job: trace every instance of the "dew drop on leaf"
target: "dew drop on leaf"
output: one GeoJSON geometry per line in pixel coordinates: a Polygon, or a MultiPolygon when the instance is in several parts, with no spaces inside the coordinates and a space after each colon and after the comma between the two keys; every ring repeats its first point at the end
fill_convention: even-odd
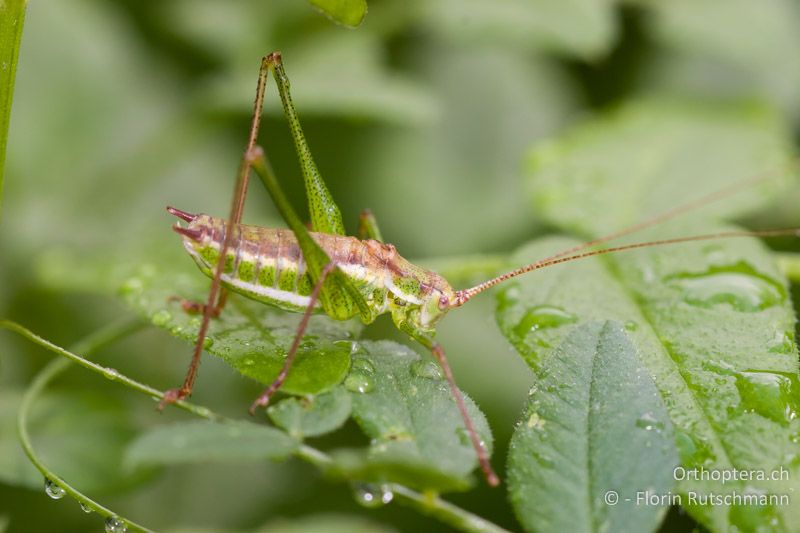
{"type": "Polygon", "coordinates": [[[369,508],[376,508],[388,504],[393,500],[394,494],[385,485],[363,484],[357,484],[354,489],[354,495],[358,503],[363,506],[369,508]]]}
{"type": "Polygon", "coordinates": [[[56,500],[60,499],[64,497],[66,493],[64,489],[49,479],[45,477],[45,491],[48,496],[53,499],[56,500]]]}
{"type": "Polygon", "coordinates": [[[741,400],[741,406],[747,411],[751,411],[780,423],[785,424],[797,417],[798,407],[795,395],[798,385],[797,380],[793,376],[776,373],[759,371],[738,372],[736,382],[741,400]]]}
{"type": "Polygon", "coordinates": [[[465,427],[458,427],[456,430],[456,434],[459,438],[459,442],[464,446],[472,446],[470,437],[468,431],[465,427]]]}
{"type": "Polygon", "coordinates": [[[653,416],[652,413],[647,412],[642,415],[637,419],[636,424],[637,427],[650,431],[652,430],[659,431],[664,428],[664,424],[653,416]]]}
{"type": "Polygon", "coordinates": [[[790,354],[794,349],[794,345],[791,333],[777,331],[774,337],[767,345],[768,350],[772,353],[790,354]]]}
{"type": "Polygon", "coordinates": [[[172,316],[170,312],[162,309],[153,314],[151,318],[152,323],[157,326],[164,326],[172,320],[172,316]]]}
{"type": "Polygon", "coordinates": [[[528,334],[543,329],[554,328],[578,321],[576,316],[559,307],[546,305],[534,307],[528,310],[514,328],[515,333],[523,338],[528,334]]]}
{"type": "Polygon", "coordinates": [[[441,380],[443,376],[441,368],[435,363],[431,361],[427,361],[420,359],[411,364],[411,373],[417,377],[435,380],[441,380]]]}
{"type": "Polygon", "coordinates": [[[367,375],[371,375],[375,373],[375,368],[371,361],[366,358],[362,357],[357,357],[352,360],[351,366],[354,371],[360,372],[367,375]]]}
{"type": "Polygon", "coordinates": [[[344,385],[346,389],[352,392],[357,392],[363,394],[372,391],[374,387],[374,382],[369,376],[361,372],[356,371],[350,373],[344,381],[344,385]]]}
{"type": "Polygon", "coordinates": [[[129,295],[142,292],[143,288],[143,284],[140,278],[130,278],[124,282],[120,290],[123,295],[129,295]]]}
{"type": "Polygon", "coordinates": [[[115,369],[114,368],[106,367],[103,371],[103,375],[108,379],[113,381],[119,378],[120,376],[119,372],[115,369]]]}
{"type": "Polygon", "coordinates": [[[125,533],[127,530],[127,526],[125,522],[119,518],[114,516],[106,518],[104,526],[106,533],[125,533]]]}
{"type": "Polygon", "coordinates": [[[680,290],[684,301],[691,305],[708,308],[723,304],[729,305],[739,312],[756,312],[778,304],[784,300],[785,292],[782,286],[771,279],[756,272],[749,266],[741,263],[728,267],[714,267],[703,273],[682,273],[669,276],[665,279],[666,283],[680,290]]]}
{"type": "Polygon", "coordinates": [[[79,503],[81,510],[85,513],[91,513],[94,511],[93,510],[90,506],[83,502],[81,502],[79,503]]]}

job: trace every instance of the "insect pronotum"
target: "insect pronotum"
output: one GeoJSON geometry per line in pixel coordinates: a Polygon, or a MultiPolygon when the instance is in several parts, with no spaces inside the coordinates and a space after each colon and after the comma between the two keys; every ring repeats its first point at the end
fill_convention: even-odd
{"type": "Polygon", "coordinates": [[[265,406],[285,381],[312,312],[322,312],[335,319],[344,320],[357,316],[365,323],[371,323],[379,314],[390,313],[395,325],[430,350],[442,368],[488,483],[494,487],[500,481],[490,465],[488,454],[471,421],[442,347],[433,340],[436,324],[452,308],[459,307],[476,295],[495,285],[524,273],[580,258],[650,246],[741,236],[799,235],[797,229],[758,231],[736,231],[676,238],[593,250],[589,248],[652,226],[727,196],[766,179],[764,175],[743,181],[618,232],[593,240],[521,267],[467,289],[456,290],[440,275],[412,264],[398,254],[394,246],[383,242],[375,218],[367,209],[360,215],[358,237],[345,236],[340,213],[317,169],[303,134],[289,91],[289,85],[279,51],[262,58],[248,142],[238,172],[231,211],[227,219],[189,213],[168,206],[169,212],[189,224],[185,227],[176,224],[173,229],[182,235],[185,248],[212,281],[206,304],[183,301],[184,310],[202,312],[203,317],[189,368],[182,386],[165,392],[160,408],[191,395],[210,320],[222,311],[229,289],[246,297],[303,315],[281,371],[275,380],[251,405],[251,414],[258,406],[265,406]],[[309,204],[312,231],[308,231],[282,193],[263,150],[256,144],[267,79],[271,72],[274,76],[302,168],[309,204]],[[251,168],[259,175],[290,229],[278,229],[242,225],[241,220],[251,168]]]}

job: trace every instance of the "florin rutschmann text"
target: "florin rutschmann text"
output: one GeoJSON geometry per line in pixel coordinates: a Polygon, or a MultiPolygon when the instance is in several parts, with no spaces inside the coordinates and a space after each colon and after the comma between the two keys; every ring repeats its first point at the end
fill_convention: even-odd
{"type": "Polygon", "coordinates": [[[638,491],[631,497],[627,497],[614,490],[605,491],[604,500],[606,505],[614,506],[621,502],[632,503],[638,506],[698,505],[703,506],[784,506],[790,503],[790,495],[774,493],[748,486],[748,482],[776,482],[789,480],[789,471],[782,467],[773,470],[729,469],[686,468],[680,466],[673,469],[673,477],[676,482],[691,481],[712,482],[721,484],[745,482],[742,490],[708,491],[691,490],[678,492],[669,491],[661,493],[650,489],[638,491]]]}

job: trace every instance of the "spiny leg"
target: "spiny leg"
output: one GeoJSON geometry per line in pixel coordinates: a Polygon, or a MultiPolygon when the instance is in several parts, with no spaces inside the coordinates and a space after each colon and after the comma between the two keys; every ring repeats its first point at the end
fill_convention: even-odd
{"type": "Polygon", "coordinates": [[[358,228],[358,238],[362,240],[367,239],[372,239],[380,242],[384,242],[376,218],[370,209],[364,208],[360,214],[358,228]]]}
{"type": "MultiPolygon", "coordinates": [[[[289,81],[284,69],[280,52],[275,52],[265,58],[273,72],[278,90],[300,162],[306,189],[312,226],[315,232],[344,236],[344,228],[340,212],[317,168],[303,133],[297,113],[291,98],[289,81]]],[[[309,235],[308,231],[283,195],[263,151],[257,146],[250,150],[250,163],[260,176],[284,219],[295,234],[308,267],[311,278],[316,282],[323,266],[330,262],[330,258],[309,235]]],[[[321,290],[320,301],[325,312],[333,318],[342,320],[352,317],[356,311],[366,322],[372,319],[372,313],[365,299],[345,275],[336,269],[321,290]]]]}
{"type": "Polygon", "coordinates": [[[167,405],[183,399],[191,394],[196,377],[201,356],[211,317],[218,315],[226,300],[226,292],[221,286],[221,276],[228,251],[233,243],[236,232],[235,229],[241,221],[249,179],[250,167],[248,155],[255,145],[258,134],[262,112],[265,89],[271,63],[268,55],[262,59],[258,77],[257,87],[250,130],[245,151],[238,170],[233,201],[227,223],[227,231],[220,252],[206,303],[202,306],[203,316],[189,367],[183,383],[180,387],[166,391],[158,407],[160,411],[167,405]]]}
{"type": "Polygon", "coordinates": [[[299,118],[290,94],[290,84],[283,65],[280,53],[276,52],[268,56],[273,69],[278,90],[300,162],[305,184],[313,231],[338,235],[345,235],[341,213],[319,172],[315,163],[301,127],[299,118]]]}
{"type": "MultiPolygon", "coordinates": [[[[279,185],[266,155],[261,147],[255,146],[249,154],[250,163],[269,193],[280,213],[296,237],[307,265],[309,274],[314,282],[318,280],[324,267],[331,261],[327,254],[311,236],[292,207],[279,185]]],[[[369,316],[369,309],[364,298],[352,284],[350,280],[336,268],[322,287],[319,297],[323,309],[327,315],[335,319],[344,320],[352,317],[357,310],[364,316],[369,316]]]]}
{"type": "Polygon", "coordinates": [[[298,349],[314,308],[318,300],[321,289],[326,278],[333,271],[336,266],[332,263],[328,263],[323,269],[310,295],[309,301],[297,330],[292,344],[288,352],[283,366],[280,372],[276,378],[262,393],[251,406],[249,410],[251,416],[259,406],[264,406],[268,405],[270,398],[283,384],[288,376],[289,371],[296,357],[298,349]]]}
{"type": "Polygon", "coordinates": [[[455,380],[444,351],[441,345],[429,338],[421,335],[413,335],[416,339],[430,350],[443,370],[452,395],[456,402],[458,409],[466,427],[471,441],[476,453],[481,468],[489,485],[494,487],[500,485],[500,480],[496,473],[492,469],[484,443],[480,439],[473,423],[469,415],[462,395],[456,384],[455,380]]]}

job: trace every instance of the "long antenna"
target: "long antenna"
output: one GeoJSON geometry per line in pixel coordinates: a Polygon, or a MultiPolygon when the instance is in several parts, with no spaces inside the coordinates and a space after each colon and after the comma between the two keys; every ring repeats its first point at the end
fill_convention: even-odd
{"type": "MultiPolygon", "coordinates": [[[[731,231],[700,235],[643,242],[595,250],[567,256],[537,261],[503,275],[490,281],[497,280],[495,284],[528,272],[575,260],[581,259],[593,256],[625,251],[648,247],[683,243],[696,241],[713,240],[723,238],[750,237],[800,236],[800,228],[786,228],[781,229],[754,231],[731,231]]],[[[459,293],[471,291],[475,288],[457,292],[459,293]]],[[[475,295],[471,293],[467,299],[475,295]]]]}
{"type": "MultiPolygon", "coordinates": [[[[642,230],[670,220],[678,216],[728,197],[738,192],[770,179],[778,171],[774,170],[756,176],[739,181],[729,186],[667,211],[644,221],[604,236],[588,241],[481,283],[471,288],[457,291],[457,297],[454,306],[460,306],[476,295],[506,280],[531,271],[563,262],[555,260],[569,256],[568,260],[636,248],[697,240],[706,240],[711,238],[755,236],[789,235],[794,230],[769,230],[765,232],[728,232],[715,236],[701,236],[655,241],[622,247],[609,248],[586,254],[572,255],[583,250],[642,230]],[[771,231],[780,232],[774,235],[771,231]]],[[[796,159],[793,164],[797,163],[796,159]]]]}

